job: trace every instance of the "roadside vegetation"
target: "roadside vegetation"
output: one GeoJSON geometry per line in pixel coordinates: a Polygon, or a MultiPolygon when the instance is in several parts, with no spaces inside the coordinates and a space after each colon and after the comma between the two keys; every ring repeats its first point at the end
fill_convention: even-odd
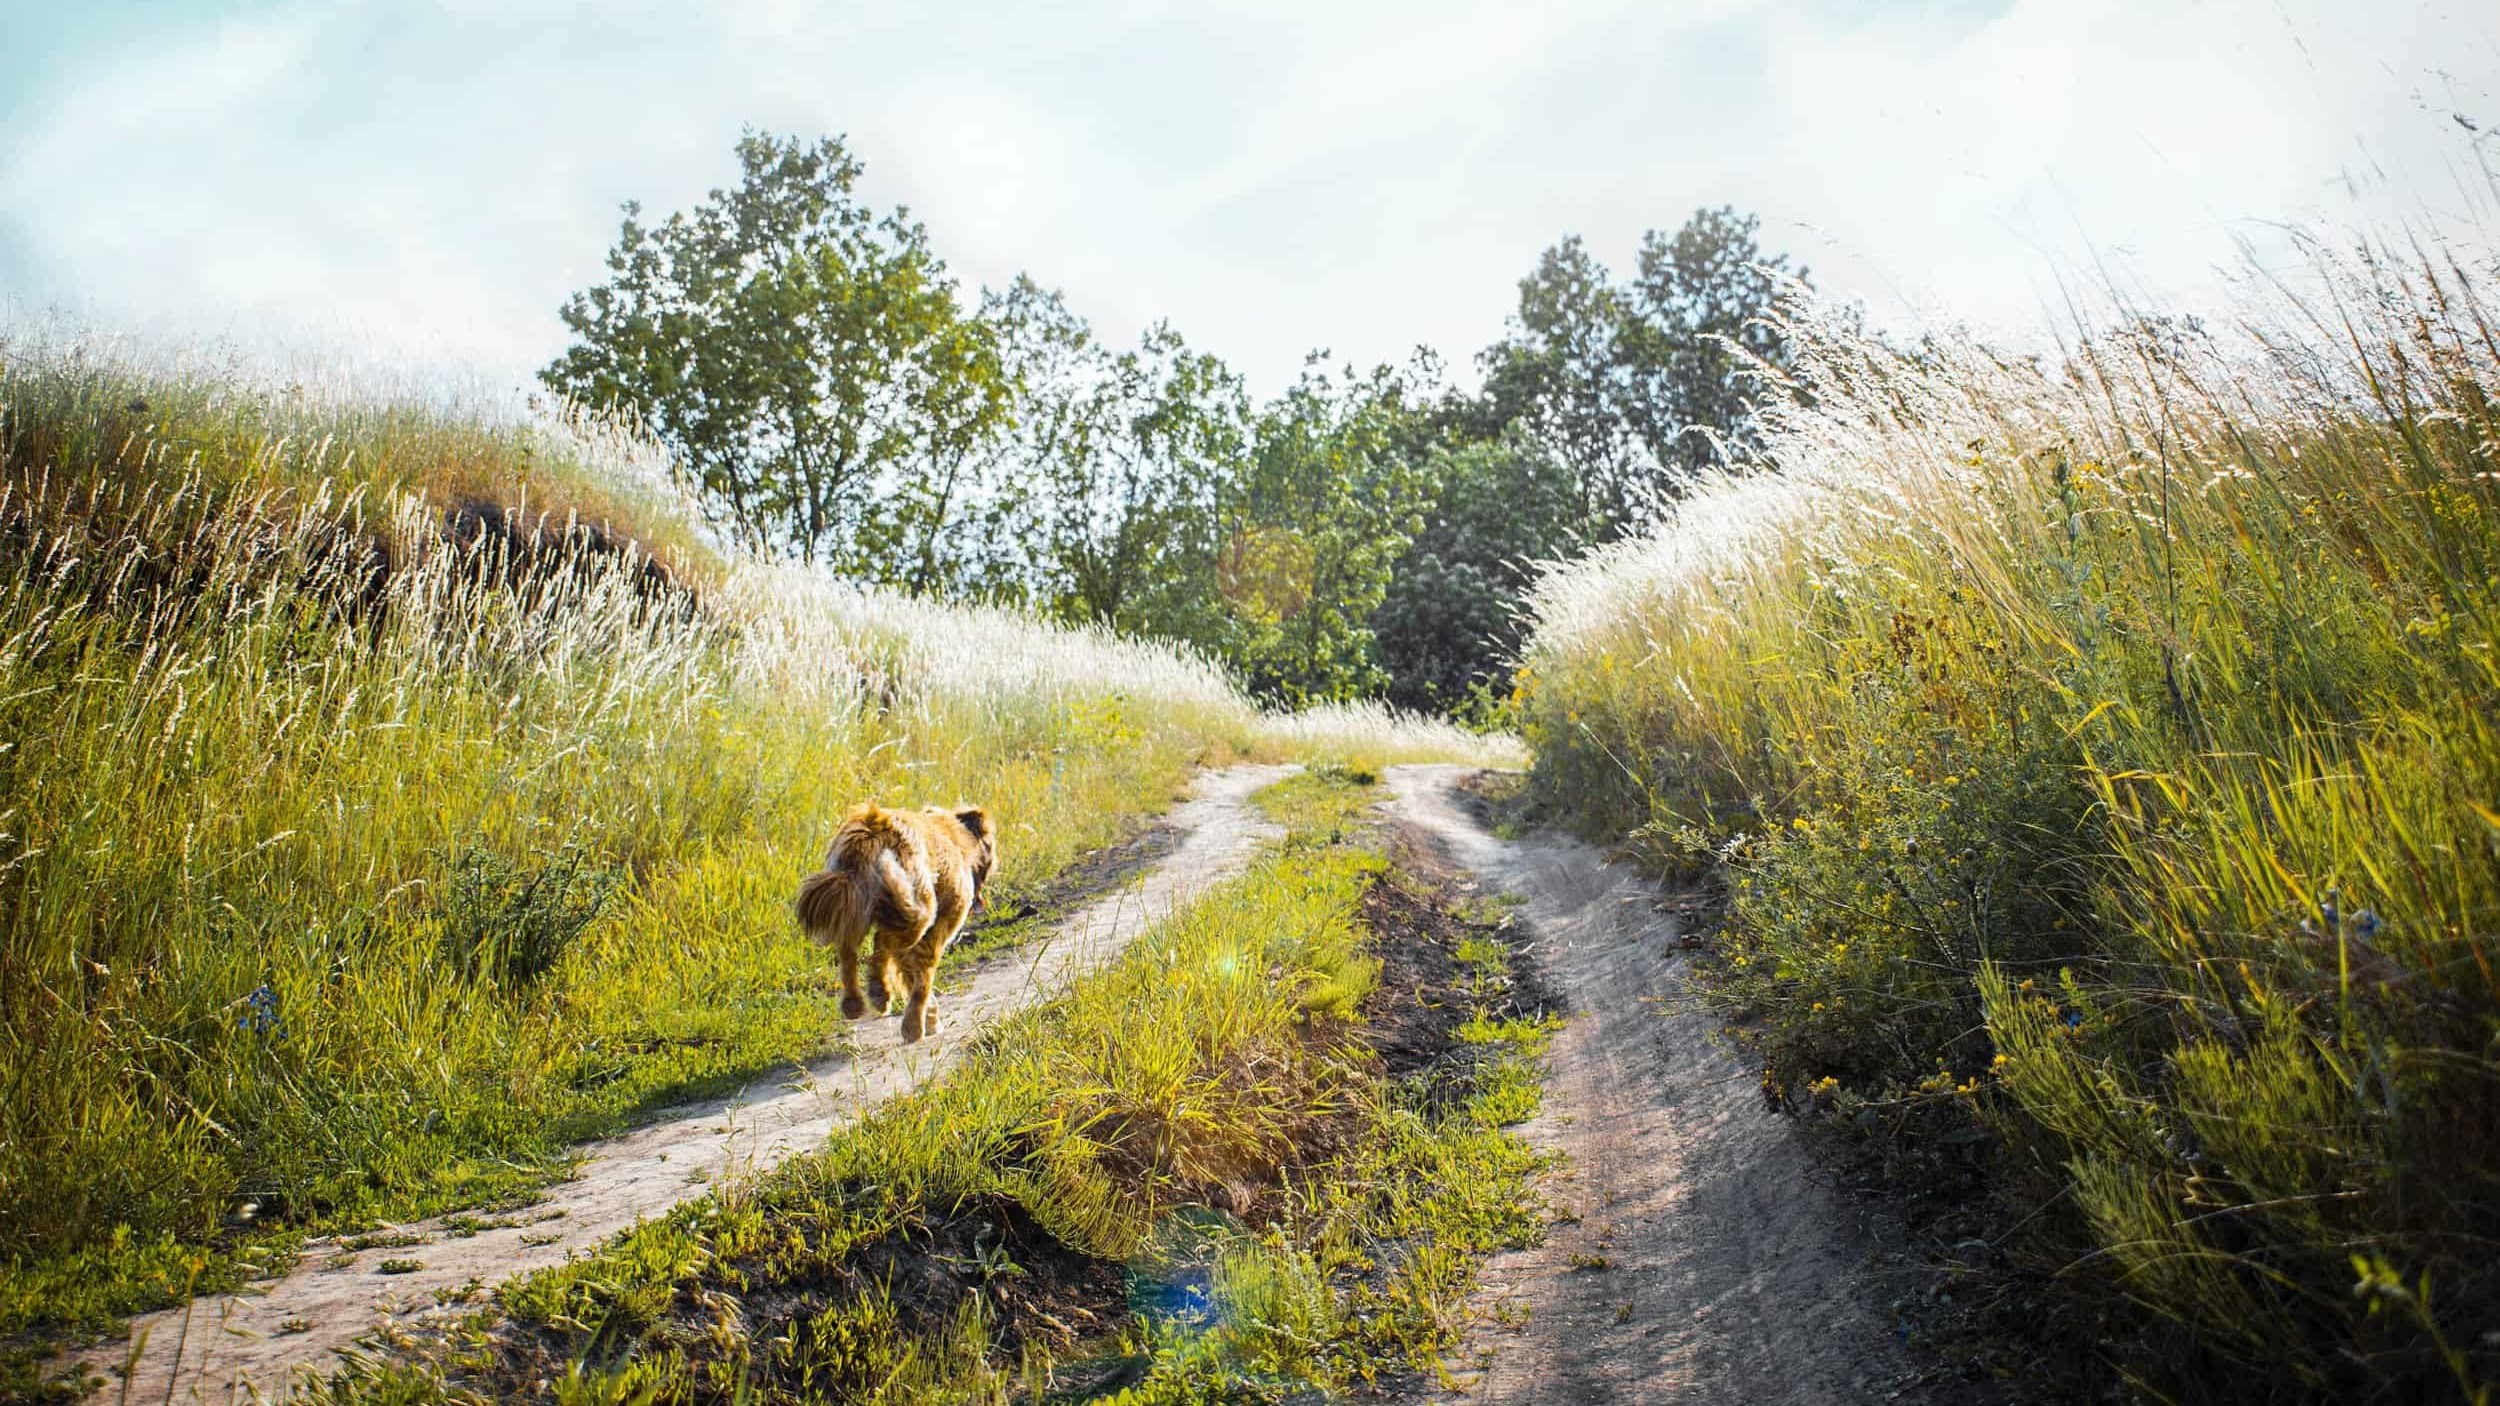
{"type": "MultiPolygon", "coordinates": [[[[1182,649],[858,586],[719,545],[649,445],[583,423],[364,401],[36,333],[0,340],[0,1343],[21,1368],[38,1345],[247,1277],[310,1232],[502,1201],[562,1173],[567,1147],[666,1101],[823,1051],[841,1037],[831,970],[789,922],[787,898],[843,809],[862,796],[909,804],[978,798],[1003,825],[1010,902],[1172,800],[1194,763],[1283,748],[1225,673],[1182,649]]],[[[1397,720],[1374,714],[1367,736],[1336,728],[1339,751],[1406,748],[1397,720]]]]}
{"type": "Polygon", "coordinates": [[[1674,872],[1727,880],[1715,986],[1777,1099],[1861,1133],[1900,1179],[1966,1185],[1989,1211],[1948,1258],[2008,1319],[2056,1319],[2071,1351],[2165,1400],[2488,1400],[2500,1378],[2500,987],[2492,963],[2500,884],[2500,310],[2490,263],[2424,245],[2317,256],[2295,293],[2260,280],[2244,321],[2225,329],[2123,311],[2052,358],[2014,358],[1953,337],[1896,350],[1797,299],[1783,317],[1794,381],[1767,412],[1764,466],[1705,477],[1657,530],[1545,577],[1518,694],[1542,805],[1674,872]]]}
{"type": "Polygon", "coordinates": [[[1534,1112],[1546,1016],[1512,973],[1504,916],[1460,906],[1423,867],[1392,865],[1393,846],[1361,815],[1376,793],[1365,775],[1331,767],[1279,782],[1260,802],[1291,828],[1281,851],[1145,935],[1112,967],[988,1034],[970,1061],[755,1182],[727,1187],[578,1261],[519,1281],[438,1337],[353,1362],[322,1387],[326,1401],[979,1401],[1087,1399],[1136,1403],[1262,1400],[1415,1378],[1453,1347],[1478,1257],[1535,1236],[1540,1217],[1526,1184],[1540,1159],[1504,1127],[1534,1112]]]}

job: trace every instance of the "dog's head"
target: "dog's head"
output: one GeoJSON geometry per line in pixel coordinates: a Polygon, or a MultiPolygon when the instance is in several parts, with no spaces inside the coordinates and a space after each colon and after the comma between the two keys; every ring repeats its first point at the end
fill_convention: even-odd
{"type": "Polygon", "coordinates": [[[956,811],[955,819],[976,842],[977,847],[973,863],[973,872],[976,898],[983,894],[996,859],[996,839],[993,826],[985,810],[977,806],[956,811]]]}

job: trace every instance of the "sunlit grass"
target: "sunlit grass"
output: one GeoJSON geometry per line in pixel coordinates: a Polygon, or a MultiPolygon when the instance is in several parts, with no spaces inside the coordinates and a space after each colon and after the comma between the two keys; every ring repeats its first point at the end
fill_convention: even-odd
{"type": "Polygon", "coordinates": [[[1262,717],[1254,734],[1264,746],[1294,759],[1333,763],[1374,771],[1392,765],[1426,762],[1447,762],[1487,768],[1513,768],[1525,765],[1528,756],[1516,735],[1475,732],[1444,719],[1421,716],[1369,700],[1354,703],[1321,705],[1293,713],[1262,717]]]}
{"type": "Polygon", "coordinates": [[[2500,1158],[2500,993],[2489,938],[2500,918],[2500,609],[2500,349],[2491,264],[2409,250],[2320,259],[2313,298],[2263,300],[2229,330],[2127,318],[2044,365],[1943,338],[1903,354],[1799,309],[1806,404],[1776,414],[1769,472],[1705,483],[1657,533],[1556,572],[1541,585],[1522,701],[1543,798],[1676,870],[1727,863],[1735,882],[1721,990],[1748,1011],[1774,1086],[1818,1106],[1886,1099],[1883,1126],[1936,1131],[1982,1120],[2005,1141],[1999,1178],[2068,1288],[2144,1306],[2136,1368],[2191,1394],[2482,1392],[2494,1378],[2500,1286],[2490,1255],[2500,1158]],[[2198,1350],[2156,1356],[2179,1328],[2198,1350]]]}
{"type": "MultiPolygon", "coordinates": [[[[546,1180],[569,1146],[657,1103],[823,1051],[837,1039],[836,994],[822,954],[798,940],[787,898],[849,803],[982,803],[1000,820],[1008,880],[1032,885],[1174,797],[1193,762],[1305,749],[1267,728],[1222,671],[1182,648],[873,592],[719,549],[675,493],[665,459],[643,441],[586,419],[383,399],[278,380],[216,358],[151,357],[101,338],[0,332],[0,1168],[0,1336],[77,1329],[237,1280],[251,1260],[316,1228],[494,1202],[546,1180]],[[532,955],[478,959],[479,932],[532,955]]],[[[1412,750],[1417,727],[1381,717],[1365,724],[1368,746],[1412,750]]]]}

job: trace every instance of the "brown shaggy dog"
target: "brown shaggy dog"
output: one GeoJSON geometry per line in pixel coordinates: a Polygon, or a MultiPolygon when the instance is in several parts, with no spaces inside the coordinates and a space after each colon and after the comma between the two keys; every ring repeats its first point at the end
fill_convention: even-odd
{"type": "Polygon", "coordinates": [[[827,850],[824,869],[803,881],[796,899],[799,921],[811,940],[839,949],[844,1015],[853,1020],[887,1009],[889,975],[898,968],[907,997],[900,1033],[905,1042],[916,1041],[939,1028],[931,997],[934,972],[946,948],[955,937],[996,860],[996,839],[983,809],[890,811],[872,803],[854,807],[827,850]],[[874,935],[865,997],[859,973],[859,943],[874,935]]]}

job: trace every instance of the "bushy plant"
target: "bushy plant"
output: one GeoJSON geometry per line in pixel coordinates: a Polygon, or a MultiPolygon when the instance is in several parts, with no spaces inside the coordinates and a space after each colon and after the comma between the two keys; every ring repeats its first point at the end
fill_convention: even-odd
{"type": "Polygon", "coordinates": [[[532,984],[551,970],[574,940],[597,918],[623,877],[573,843],[531,862],[518,862],[489,847],[472,843],[452,861],[442,909],[440,947],[447,962],[465,978],[510,987],[532,984]]]}

